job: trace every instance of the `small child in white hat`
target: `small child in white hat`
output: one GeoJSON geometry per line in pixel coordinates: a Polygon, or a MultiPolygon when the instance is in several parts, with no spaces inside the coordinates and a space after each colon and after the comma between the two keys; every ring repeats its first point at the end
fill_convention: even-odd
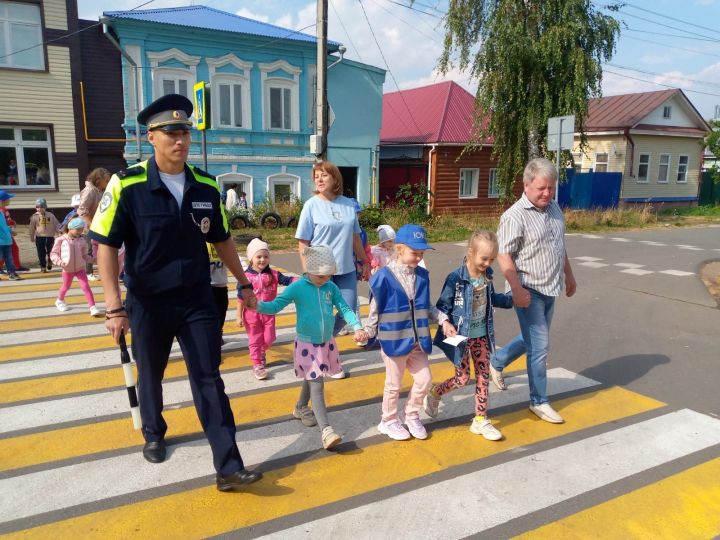
{"type": "Polygon", "coordinates": [[[324,379],[342,370],[339,360],[339,349],[333,336],[334,318],[334,309],[338,310],[354,331],[354,340],[358,342],[367,341],[367,335],[356,315],[343,299],[340,290],[330,279],[336,272],[336,263],[331,249],[326,246],[309,246],[303,253],[306,271],[302,278],[290,285],[271,302],[258,301],[257,313],[276,314],[290,303],[294,302],[298,316],[296,320],[296,336],[294,350],[294,367],[296,376],[303,381],[301,392],[292,415],[306,426],[313,426],[317,423],[320,427],[323,447],[328,450],[342,441],[329,424],[324,397],[324,379]],[[307,406],[311,399],[314,411],[307,406]]]}
{"type": "Polygon", "coordinates": [[[387,265],[394,255],[394,249],[396,234],[393,228],[389,225],[380,225],[377,229],[379,240],[378,245],[371,247],[371,264],[372,268],[371,273],[373,274],[383,267],[387,265]]]}

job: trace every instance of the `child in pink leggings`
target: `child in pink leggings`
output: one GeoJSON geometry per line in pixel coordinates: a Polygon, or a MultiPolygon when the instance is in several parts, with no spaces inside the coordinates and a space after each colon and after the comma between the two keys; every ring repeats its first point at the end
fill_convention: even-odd
{"type": "Polygon", "coordinates": [[[77,277],[90,309],[90,314],[95,317],[103,315],[102,311],[96,307],[94,297],[88,281],[88,277],[85,268],[86,263],[92,262],[92,256],[88,253],[86,241],[81,236],[86,224],[82,218],[72,218],[68,225],[68,232],[55,240],[50,256],[52,262],[62,268],[62,276],[63,282],[59,290],[55,305],[59,311],[64,312],[70,309],[64,301],[65,296],[72,283],[73,278],[77,277]]]}
{"type": "MultiPolygon", "coordinates": [[[[253,369],[253,374],[259,380],[267,379],[266,362],[266,352],[276,339],[275,326],[275,315],[262,314],[255,311],[244,309],[242,297],[238,289],[237,312],[236,321],[239,326],[244,326],[248,336],[249,348],[253,369]]],[[[257,300],[265,302],[274,300],[277,295],[278,285],[286,286],[298,279],[286,276],[270,267],[270,253],[268,244],[256,237],[248,245],[246,252],[249,266],[245,274],[252,285],[257,300]]]]}

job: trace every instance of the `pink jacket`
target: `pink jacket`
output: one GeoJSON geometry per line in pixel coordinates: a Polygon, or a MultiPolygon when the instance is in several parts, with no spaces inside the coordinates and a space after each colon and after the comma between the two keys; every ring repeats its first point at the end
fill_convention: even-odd
{"type": "MultiPolygon", "coordinates": [[[[275,299],[277,295],[278,285],[287,286],[298,278],[286,276],[274,269],[266,270],[260,273],[256,272],[251,266],[245,272],[246,277],[253,286],[254,293],[258,301],[271,301],[275,299]]],[[[241,301],[240,291],[238,291],[238,299],[241,301]]]]}
{"type": "Polygon", "coordinates": [[[50,256],[53,263],[62,267],[63,271],[73,273],[81,270],[85,270],[86,263],[92,262],[93,258],[88,254],[86,241],[84,237],[73,238],[67,233],[55,239],[55,241],[50,256]],[[70,248],[70,258],[68,263],[63,265],[61,258],[61,254],[62,244],[68,244],[70,248]]]}

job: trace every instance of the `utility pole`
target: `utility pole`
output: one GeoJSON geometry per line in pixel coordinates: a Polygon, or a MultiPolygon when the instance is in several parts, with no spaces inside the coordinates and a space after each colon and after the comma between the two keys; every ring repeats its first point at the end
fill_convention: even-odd
{"type": "Polygon", "coordinates": [[[327,90],[327,32],[328,10],[328,0],[317,0],[317,17],[316,24],[317,46],[317,79],[316,108],[316,134],[314,140],[314,144],[311,140],[311,152],[315,153],[318,160],[322,160],[326,159],[328,123],[327,90]]]}

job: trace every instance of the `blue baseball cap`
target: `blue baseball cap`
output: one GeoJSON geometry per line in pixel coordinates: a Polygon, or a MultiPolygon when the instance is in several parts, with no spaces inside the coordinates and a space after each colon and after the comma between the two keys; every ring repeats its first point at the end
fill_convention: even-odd
{"type": "Polygon", "coordinates": [[[397,231],[395,240],[397,244],[403,244],[415,250],[423,250],[434,249],[427,242],[427,237],[425,229],[421,226],[416,224],[405,224],[397,231]]]}
{"type": "Polygon", "coordinates": [[[0,190],[0,200],[7,200],[16,196],[13,194],[7,192],[3,190],[0,190]]]}

